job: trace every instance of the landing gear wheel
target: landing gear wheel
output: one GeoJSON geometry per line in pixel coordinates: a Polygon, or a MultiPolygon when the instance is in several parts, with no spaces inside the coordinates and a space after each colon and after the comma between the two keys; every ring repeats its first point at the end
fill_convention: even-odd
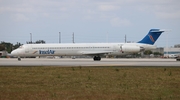
{"type": "Polygon", "coordinates": [[[21,61],[21,58],[18,57],[18,61],[21,61]]]}
{"type": "Polygon", "coordinates": [[[93,60],[94,58],[94,61],[100,61],[101,59],[101,57],[99,56],[94,56],[93,60]]]}

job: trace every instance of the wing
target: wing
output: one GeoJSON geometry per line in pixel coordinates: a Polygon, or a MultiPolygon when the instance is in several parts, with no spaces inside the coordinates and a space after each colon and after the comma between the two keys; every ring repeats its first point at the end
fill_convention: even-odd
{"type": "Polygon", "coordinates": [[[103,55],[108,54],[113,52],[111,51],[81,51],[80,53],[84,55],[92,55],[90,56],[95,55],[103,55]]]}

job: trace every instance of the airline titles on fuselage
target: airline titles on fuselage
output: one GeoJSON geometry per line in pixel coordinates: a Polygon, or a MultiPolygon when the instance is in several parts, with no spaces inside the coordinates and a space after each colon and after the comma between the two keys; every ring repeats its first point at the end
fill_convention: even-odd
{"type": "Polygon", "coordinates": [[[39,50],[39,54],[54,54],[56,52],[53,50],[39,50]]]}

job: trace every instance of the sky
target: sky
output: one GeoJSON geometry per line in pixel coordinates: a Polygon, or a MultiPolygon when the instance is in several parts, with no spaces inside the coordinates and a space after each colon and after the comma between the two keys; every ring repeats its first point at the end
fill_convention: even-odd
{"type": "Polygon", "coordinates": [[[30,32],[32,35],[32,41],[43,40],[47,43],[59,43],[59,31],[61,34],[61,43],[72,43],[72,35],[74,32],[74,39],[75,43],[112,43],[125,42],[125,34],[126,36],[126,41],[137,42],[143,38],[147,34],[150,29],[155,28],[168,30],[162,34],[156,42],[155,44],[159,47],[173,46],[176,44],[180,44],[180,0],[0,0],[0,42],[2,41],[9,42],[15,44],[19,42],[25,45],[27,41],[30,41],[30,32]]]}

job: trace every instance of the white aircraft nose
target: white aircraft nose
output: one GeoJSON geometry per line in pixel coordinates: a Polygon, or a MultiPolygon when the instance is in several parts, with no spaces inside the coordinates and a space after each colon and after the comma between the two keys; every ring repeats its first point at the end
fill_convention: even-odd
{"type": "Polygon", "coordinates": [[[13,50],[11,53],[12,56],[17,56],[18,55],[18,51],[17,50],[13,50]]]}

